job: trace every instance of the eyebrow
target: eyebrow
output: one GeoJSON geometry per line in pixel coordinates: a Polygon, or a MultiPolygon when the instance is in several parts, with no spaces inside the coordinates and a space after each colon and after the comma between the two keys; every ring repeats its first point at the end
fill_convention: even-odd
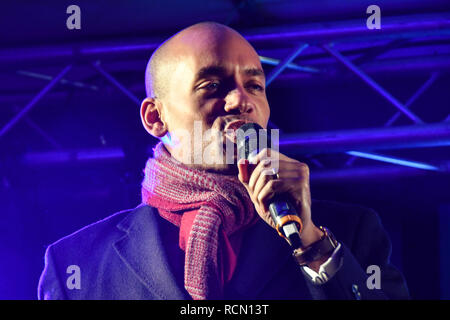
{"type": "MultiPolygon", "coordinates": [[[[222,66],[218,65],[210,65],[212,66],[207,66],[200,69],[197,73],[194,81],[198,81],[200,79],[207,78],[213,76],[224,77],[227,73],[226,68],[222,66]]],[[[264,71],[262,69],[258,68],[248,68],[244,70],[244,74],[248,76],[265,77],[264,71]]]]}
{"type": "Polygon", "coordinates": [[[212,66],[207,66],[200,69],[197,73],[195,79],[196,81],[200,79],[207,78],[213,76],[218,76],[220,77],[225,75],[226,73],[226,69],[222,66],[214,65],[210,65],[212,66]]]}
{"type": "Polygon", "coordinates": [[[262,69],[256,68],[249,68],[244,70],[244,73],[249,76],[254,76],[259,77],[257,76],[264,77],[265,77],[264,71],[262,69]]]}

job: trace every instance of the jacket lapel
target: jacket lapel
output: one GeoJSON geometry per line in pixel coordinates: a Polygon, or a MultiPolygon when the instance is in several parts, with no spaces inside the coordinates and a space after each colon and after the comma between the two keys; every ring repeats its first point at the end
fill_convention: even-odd
{"type": "Polygon", "coordinates": [[[159,214],[156,209],[145,205],[140,205],[116,226],[125,233],[123,237],[114,243],[114,247],[120,257],[139,279],[157,299],[171,300],[186,299],[190,299],[185,289],[179,286],[169,264],[165,247],[162,242],[161,231],[158,220],[159,214]]]}
{"type": "MultiPolygon", "coordinates": [[[[170,300],[191,300],[190,296],[184,288],[178,284],[168,259],[167,244],[162,240],[160,216],[156,209],[142,204],[132,212],[117,225],[118,229],[124,232],[124,236],[114,243],[114,247],[120,257],[144,285],[157,299],[170,300]]],[[[273,229],[261,220],[245,232],[239,253],[238,265],[231,280],[228,284],[227,294],[232,299],[254,299],[262,292],[264,288],[274,277],[279,275],[288,263],[293,261],[291,255],[291,249],[287,242],[281,239],[273,229]]]]}
{"type": "Polygon", "coordinates": [[[239,252],[238,265],[232,278],[229,285],[230,294],[239,296],[244,299],[254,299],[263,289],[266,285],[280,270],[291,258],[291,249],[287,242],[281,239],[273,229],[261,220],[245,232],[245,235],[239,252]]]}
{"type": "MultiPolygon", "coordinates": [[[[300,268],[294,261],[292,257],[292,250],[288,243],[279,237],[276,231],[261,220],[246,231],[239,254],[238,261],[238,265],[227,289],[230,299],[257,299],[263,292],[265,288],[271,280],[275,280],[278,288],[281,295],[285,293],[281,292],[283,287],[289,287],[288,281],[292,281],[298,287],[296,299],[312,299],[309,281],[303,275],[300,268]]],[[[323,202],[312,199],[314,210],[314,218],[320,226],[323,220],[329,221],[332,226],[333,219],[337,220],[335,224],[339,223],[339,215],[327,215],[325,220],[323,216],[329,212],[333,212],[333,207],[324,207],[323,202]]]]}

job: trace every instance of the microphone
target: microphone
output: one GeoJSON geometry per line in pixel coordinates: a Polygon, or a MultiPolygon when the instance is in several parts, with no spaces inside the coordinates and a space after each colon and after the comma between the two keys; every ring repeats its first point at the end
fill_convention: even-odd
{"type": "MultiPolygon", "coordinates": [[[[287,194],[280,194],[275,196],[271,199],[268,207],[272,218],[275,223],[278,234],[285,239],[295,249],[302,246],[300,235],[303,225],[298,213],[287,194]]],[[[252,156],[256,156],[262,149],[271,147],[271,139],[266,130],[257,124],[255,123],[246,123],[238,128],[236,132],[236,137],[238,160],[243,158],[248,160],[252,156]]]]}

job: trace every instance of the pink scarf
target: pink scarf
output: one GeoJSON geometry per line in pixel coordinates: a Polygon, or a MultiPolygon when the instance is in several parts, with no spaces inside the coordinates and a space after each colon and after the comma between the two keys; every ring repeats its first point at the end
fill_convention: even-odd
{"type": "Polygon", "coordinates": [[[184,283],[186,289],[193,299],[197,300],[222,298],[224,284],[231,279],[236,265],[238,245],[233,241],[239,239],[243,229],[257,220],[255,209],[245,188],[236,177],[189,168],[173,158],[161,142],[154,148],[154,157],[148,160],[145,169],[145,177],[142,184],[142,199],[144,203],[157,208],[161,216],[180,228],[179,237],[180,248],[185,252],[184,283]]]}

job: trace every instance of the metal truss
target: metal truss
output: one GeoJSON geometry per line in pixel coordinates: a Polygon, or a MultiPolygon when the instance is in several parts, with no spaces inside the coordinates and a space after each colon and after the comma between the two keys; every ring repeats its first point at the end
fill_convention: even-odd
{"type": "Polygon", "coordinates": [[[68,65],[41,90],[23,109],[0,130],[0,138],[3,136],[18,122],[42,99],[67,73],[72,67],[72,65],[68,65]]]}
{"type": "MultiPolygon", "coordinates": [[[[401,136],[410,148],[424,147],[421,141],[414,141],[418,136],[419,140],[431,133],[433,146],[450,146],[450,127],[448,123],[444,123],[438,127],[431,127],[417,126],[425,123],[409,109],[410,105],[432,85],[438,77],[439,72],[433,72],[429,79],[412,95],[405,105],[403,104],[385,89],[338,51],[333,48],[333,43],[319,45],[323,49],[373,89],[398,110],[386,123],[385,127],[391,126],[402,113],[417,125],[406,129],[407,134],[402,136],[398,134],[400,130],[395,130],[395,134],[386,130],[379,130],[378,135],[372,130],[366,130],[362,132],[350,132],[346,138],[344,133],[323,133],[322,140],[309,134],[304,137],[285,136],[281,138],[280,146],[294,146],[311,156],[311,151],[308,147],[312,143],[312,147],[315,152],[329,153],[334,148],[342,149],[342,145],[351,141],[351,145],[342,151],[352,156],[347,162],[346,166],[351,166],[355,159],[359,157],[409,167],[426,170],[449,172],[448,165],[437,166],[419,162],[366,152],[347,150],[361,141],[365,149],[374,140],[382,140],[381,145],[370,145],[375,149],[389,146],[398,148],[403,145],[392,143],[401,136]],[[443,136],[435,140],[436,130],[443,130],[443,136]],[[391,141],[387,145],[385,139],[391,141]],[[319,148],[322,142],[324,148],[319,148]],[[416,135],[416,131],[421,133],[416,135]]],[[[305,44],[288,56],[276,68],[269,78],[269,84],[282,72],[307,45],[305,44]]],[[[303,38],[309,37],[309,31],[289,33],[286,37],[303,38]]],[[[399,31],[403,29],[409,33],[412,29],[410,24],[408,27],[392,24],[387,28],[399,31]]],[[[442,23],[435,23],[435,27],[444,27],[442,34],[449,34],[449,20],[442,23]]],[[[275,35],[279,39],[280,33],[262,36],[271,39],[275,35]]],[[[323,36],[328,37],[326,31],[320,30],[323,36]]],[[[422,27],[431,27],[426,22],[422,27]]],[[[337,29],[333,29],[330,33],[337,33],[337,29]]],[[[261,39],[261,36],[254,36],[254,39],[261,39]]],[[[359,60],[367,60],[367,55],[359,60]]]]}
{"type": "MultiPolygon", "coordinates": [[[[306,156],[319,168],[325,167],[313,156],[317,154],[343,152],[350,156],[344,169],[329,171],[328,177],[336,177],[365,176],[359,168],[349,168],[358,157],[409,167],[403,171],[384,166],[385,173],[391,172],[408,174],[420,170],[428,170],[442,172],[449,172],[449,163],[425,163],[408,159],[401,159],[380,154],[379,150],[398,150],[403,148],[450,147],[450,122],[427,124],[411,110],[411,106],[438,78],[441,72],[433,71],[428,79],[410,98],[406,103],[402,103],[361,69],[356,64],[374,59],[381,53],[388,51],[412,39],[427,37],[443,37],[450,40],[450,13],[443,14],[395,17],[383,20],[383,32],[370,33],[360,21],[339,22],[322,25],[312,25],[292,27],[288,30],[277,31],[273,29],[246,34],[246,38],[258,48],[258,44],[269,42],[287,42],[296,44],[294,49],[284,58],[280,59],[260,55],[261,63],[274,66],[267,78],[267,86],[272,83],[286,70],[309,74],[323,74],[321,67],[296,63],[295,59],[308,48],[319,48],[363,81],[395,108],[393,116],[388,119],[383,127],[363,130],[350,130],[309,134],[281,135],[280,146],[289,152],[295,154],[301,153],[306,156]],[[364,41],[368,39],[385,39],[390,41],[387,45],[353,60],[347,57],[333,45],[336,41],[343,43],[364,41]],[[414,125],[402,127],[391,127],[400,116],[408,118],[414,125]]],[[[26,66],[38,63],[46,65],[70,61],[55,77],[21,70],[17,72],[24,76],[39,78],[50,82],[22,109],[0,129],[0,139],[22,119],[42,135],[55,148],[62,147],[25,115],[49,92],[59,83],[67,85],[88,88],[95,92],[97,87],[81,82],[70,81],[64,78],[72,68],[73,62],[88,64],[136,105],[140,105],[141,100],[101,65],[99,60],[120,59],[128,55],[143,55],[148,58],[150,52],[162,41],[159,39],[145,43],[122,44],[114,45],[78,46],[76,50],[66,47],[56,47],[43,50],[24,49],[13,53],[9,50],[0,51],[0,63],[5,70],[22,64],[26,66]]],[[[96,150],[93,157],[104,159],[122,157],[121,151],[107,151],[103,156],[101,150],[96,150]]],[[[317,177],[321,182],[328,174],[324,169],[317,177]]],[[[365,171],[377,174],[382,169],[374,167],[365,171]]],[[[278,128],[274,123],[271,127],[278,128]]]]}

